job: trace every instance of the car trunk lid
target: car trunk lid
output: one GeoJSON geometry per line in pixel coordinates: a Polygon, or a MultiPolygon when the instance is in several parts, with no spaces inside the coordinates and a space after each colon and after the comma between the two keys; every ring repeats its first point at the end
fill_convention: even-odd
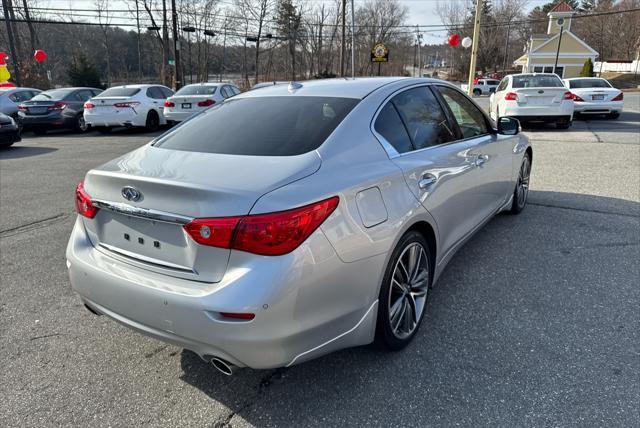
{"type": "Polygon", "coordinates": [[[537,87],[533,88],[519,88],[514,90],[518,95],[518,104],[525,104],[531,106],[549,106],[555,104],[559,104],[563,101],[564,94],[569,91],[563,87],[537,87]]]}

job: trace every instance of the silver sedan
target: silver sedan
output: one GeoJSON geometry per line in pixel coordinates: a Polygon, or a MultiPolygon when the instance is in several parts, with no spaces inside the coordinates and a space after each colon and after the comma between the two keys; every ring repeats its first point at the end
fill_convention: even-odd
{"type": "Polygon", "coordinates": [[[458,88],[438,80],[405,78],[312,81],[273,86],[239,95],[198,115],[138,149],[88,172],[76,190],[77,219],[66,254],[72,286],[92,313],[103,314],[145,334],[194,351],[228,375],[237,367],[270,368],[297,364],[336,350],[377,341],[390,350],[402,349],[414,338],[424,316],[429,291],[457,250],[493,216],[503,211],[519,214],[527,200],[532,151],[527,138],[520,134],[517,120],[505,117],[496,124],[458,88]]]}

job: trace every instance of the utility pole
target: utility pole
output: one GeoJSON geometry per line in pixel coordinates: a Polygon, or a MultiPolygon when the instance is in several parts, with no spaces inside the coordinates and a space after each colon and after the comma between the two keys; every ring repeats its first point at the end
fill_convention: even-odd
{"type": "Polygon", "coordinates": [[[475,72],[479,40],[479,33],[481,17],[481,10],[482,0],[476,0],[476,5],[473,36],[472,47],[469,76],[468,83],[468,95],[472,96],[473,92],[475,72]]]}
{"type": "Polygon", "coordinates": [[[560,51],[563,32],[564,20],[563,18],[558,18],[557,23],[560,27],[559,39],[558,43],[557,48],[554,65],[553,73],[556,73],[556,70],[558,65],[559,51],[560,51]]]}
{"type": "Polygon", "coordinates": [[[15,78],[17,86],[21,86],[21,80],[19,67],[15,44],[14,35],[11,24],[9,20],[9,10],[7,0],[2,0],[3,10],[8,37],[9,44],[11,55],[11,59],[14,66],[14,70],[15,78]]]}
{"type": "Polygon", "coordinates": [[[352,41],[351,46],[351,55],[352,77],[354,81],[355,79],[355,24],[355,13],[354,0],[351,0],[351,17],[352,21],[351,26],[351,37],[352,41]]]}
{"type": "Polygon", "coordinates": [[[137,45],[138,67],[138,78],[141,84],[142,82],[142,72],[141,39],[140,27],[139,10],[139,0],[135,0],[136,14],[137,37],[137,45]]]}
{"type": "Polygon", "coordinates": [[[226,47],[227,27],[227,23],[226,12],[225,14],[224,28],[223,45],[222,52],[221,65],[219,78],[219,82],[222,82],[225,70],[225,63],[226,47]]]}
{"type": "Polygon", "coordinates": [[[182,79],[180,65],[180,46],[178,30],[177,25],[177,15],[176,4],[175,0],[171,0],[172,14],[172,27],[174,47],[175,87],[176,90],[180,89],[182,85],[182,79]]]}
{"type": "Polygon", "coordinates": [[[344,78],[345,72],[345,61],[346,39],[346,0],[342,0],[342,34],[341,45],[340,68],[340,76],[344,78]]]}
{"type": "Polygon", "coordinates": [[[416,77],[422,77],[422,72],[421,61],[422,63],[421,56],[421,46],[422,34],[420,34],[419,30],[419,26],[416,26],[417,38],[417,46],[418,44],[417,51],[417,58],[418,72],[418,76],[416,77]]]}
{"type": "Polygon", "coordinates": [[[503,61],[503,73],[506,69],[506,67],[508,60],[508,51],[510,35],[510,25],[508,25],[507,28],[504,56],[503,61]]]}

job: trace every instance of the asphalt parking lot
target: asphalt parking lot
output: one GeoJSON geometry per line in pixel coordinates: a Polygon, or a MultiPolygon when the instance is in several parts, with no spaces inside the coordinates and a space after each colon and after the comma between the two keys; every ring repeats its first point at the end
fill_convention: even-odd
{"type": "Polygon", "coordinates": [[[192,353],[139,335],[104,317],[96,317],[87,312],[69,287],[65,263],[65,247],[75,217],[72,191],[87,170],[149,141],[151,134],[119,130],[110,135],[57,133],[44,136],[26,135],[22,143],[0,152],[0,426],[102,425],[117,426],[350,426],[640,426],[640,107],[640,93],[625,94],[626,110],[618,120],[577,120],[569,131],[540,126],[525,131],[533,141],[534,157],[529,205],[520,216],[498,215],[457,254],[432,293],[423,325],[413,343],[401,353],[385,353],[371,346],[341,351],[291,368],[265,371],[242,370],[232,377],[225,377],[192,353]]]}

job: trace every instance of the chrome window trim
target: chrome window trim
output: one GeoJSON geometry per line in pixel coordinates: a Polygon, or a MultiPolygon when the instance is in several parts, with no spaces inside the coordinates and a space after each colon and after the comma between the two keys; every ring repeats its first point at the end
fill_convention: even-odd
{"type": "Polygon", "coordinates": [[[142,208],[122,203],[102,200],[93,200],[92,203],[95,207],[108,210],[129,216],[147,219],[167,223],[171,223],[183,225],[191,222],[194,218],[177,214],[151,209],[142,208]]]}

